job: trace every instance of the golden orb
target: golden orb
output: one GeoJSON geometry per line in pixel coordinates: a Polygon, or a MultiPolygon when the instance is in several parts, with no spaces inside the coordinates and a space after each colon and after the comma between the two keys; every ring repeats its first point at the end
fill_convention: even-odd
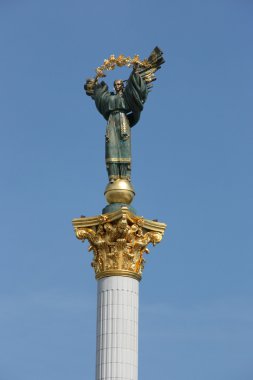
{"type": "Polygon", "coordinates": [[[129,181],[124,179],[118,179],[113,182],[114,183],[109,183],[106,188],[104,193],[107,201],[110,204],[115,203],[119,203],[130,204],[134,198],[135,194],[133,187],[129,181]]]}

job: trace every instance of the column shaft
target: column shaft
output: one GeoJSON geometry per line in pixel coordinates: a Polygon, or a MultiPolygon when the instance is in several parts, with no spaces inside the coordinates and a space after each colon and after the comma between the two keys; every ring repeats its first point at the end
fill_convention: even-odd
{"type": "Polygon", "coordinates": [[[139,282],[133,278],[120,276],[111,276],[98,280],[97,295],[97,340],[96,363],[96,380],[138,380],[138,314],[139,292],[139,282]]]}

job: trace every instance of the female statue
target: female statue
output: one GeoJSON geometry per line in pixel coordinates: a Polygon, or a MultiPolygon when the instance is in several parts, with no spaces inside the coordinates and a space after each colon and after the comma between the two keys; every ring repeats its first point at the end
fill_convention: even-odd
{"type": "Polygon", "coordinates": [[[84,87],[87,95],[91,96],[95,103],[98,110],[107,121],[105,144],[105,157],[108,176],[111,183],[118,179],[131,180],[131,128],[139,121],[141,112],[151,86],[151,82],[155,80],[154,72],[158,70],[163,62],[162,53],[159,48],[155,48],[151,54],[147,61],[146,68],[136,63],[130,76],[125,87],[123,80],[114,80],[114,86],[115,92],[109,92],[107,84],[103,81],[100,83],[96,79],[88,79],[84,87]]]}

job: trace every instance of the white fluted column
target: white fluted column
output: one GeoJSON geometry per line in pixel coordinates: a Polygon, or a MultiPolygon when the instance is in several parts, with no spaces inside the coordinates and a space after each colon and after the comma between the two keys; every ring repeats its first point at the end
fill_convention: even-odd
{"type": "Polygon", "coordinates": [[[130,277],[116,276],[110,276],[98,280],[97,297],[97,340],[96,363],[96,380],[138,380],[138,315],[139,293],[139,281],[130,277]]]}

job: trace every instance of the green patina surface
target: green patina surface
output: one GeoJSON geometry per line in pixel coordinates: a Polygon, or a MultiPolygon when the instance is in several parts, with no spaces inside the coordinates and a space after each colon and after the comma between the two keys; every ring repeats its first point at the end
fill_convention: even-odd
{"type": "Polygon", "coordinates": [[[109,179],[124,178],[130,179],[131,173],[131,128],[139,121],[141,112],[143,109],[143,105],[147,97],[148,90],[146,82],[141,77],[138,73],[132,72],[129,78],[122,94],[115,94],[108,91],[108,87],[105,82],[98,83],[95,87],[93,97],[97,108],[107,121],[105,148],[105,155],[106,163],[109,179]]]}

